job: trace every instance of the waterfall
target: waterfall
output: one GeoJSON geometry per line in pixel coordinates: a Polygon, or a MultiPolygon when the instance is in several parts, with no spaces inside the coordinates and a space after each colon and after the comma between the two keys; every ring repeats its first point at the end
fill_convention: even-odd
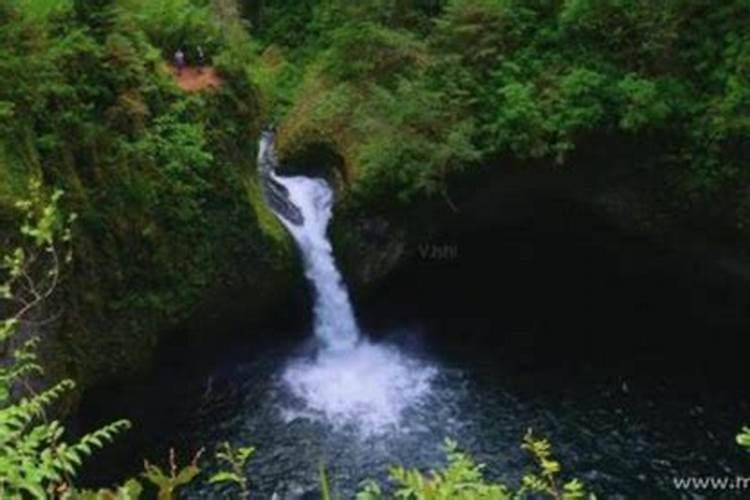
{"type": "MultiPolygon", "coordinates": [[[[347,289],[337,268],[327,230],[332,214],[334,193],[324,180],[301,176],[289,177],[276,174],[277,161],[274,149],[273,132],[266,130],[262,135],[259,148],[258,163],[267,202],[294,239],[302,257],[306,276],[314,291],[314,333],[320,345],[315,359],[296,359],[288,365],[282,379],[293,394],[305,404],[305,416],[322,416],[333,425],[344,425],[355,421],[360,429],[368,433],[378,432],[390,425],[398,423],[403,411],[427,393],[434,370],[402,355],[394,348],[370,343],[361,336],[347,289]]],[[[290,420],[302,415],[297,412],[288,412],[290,420]]]]}
{"type": "MultiPolygon", "coordinates": [[[[331,218],[333,201],[333,191],[323,180],[304,177],[279,177],[271,170],[268,174],[271,181],[285,188],[289,203],[298,209],[302,219],[291,219],[284,215],[286,211],[279,211],[280,219],[295,239],[302,255],[306,277],[315,289],[314,302],[315,335],[324,344],[325,348],[332,350],[344,350],[353,348],[360,335],[346,287],[335,264],[332,247],[327,235],[328,224],[331,218]]],[[[267,136],[263,140],[264,144],[261,148],[261,154],[268,155],[272,148],[271,138],[267,136]]]]}

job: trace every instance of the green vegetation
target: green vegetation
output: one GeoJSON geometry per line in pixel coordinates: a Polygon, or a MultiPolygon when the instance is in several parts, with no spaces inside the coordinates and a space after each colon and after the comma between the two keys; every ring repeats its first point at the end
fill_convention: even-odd
{"type": "Polygon", "coordinates": [[[743,224],[746,200],[740,193],[749,180],[743,159],[748,151],[748,69],[750,38],[744,26],[750,18],[747,2],[683,1],[575,0],[548,2],[532,0],[362,1],[303,2],[289,13],[282,13],[284,3],[271,0],[247,8],[261,10],[260,41],[284,53],[304,74],[282,128],[282,148],[289,157],[321,142],[336,147],[356,181],[351,187],[364,203],[413,199],[417,195],[440,195],[452,173],[474,165],[498,164],[495,169],[526,160],[541,160],[553,165],[569,164],[577,151],[631,145],[633,175],[659,192],[664,208],[674,214],[722,214],[721,225],[731,231],[743,224]],[[289,24],[301,27],[289,33],[289,24]]]}
{"type": "Polygon", "coordinates": [[[63,192],[55,191],[47,198],[36,181],[30,185],[31,198],[17,202],[24,219],[18,248],[2,257],[2,281],[0,285],[0,299],[9,311],[0,321],[0,341],[5,352],[11,351],[10,362],[0,365],[0,497],[49,499],[64,490],[63,485],[70,484],[83,460],[129,427],[129,422],[121,420],[87,434],[74,443],[63,442],[65,429],[58,420],[48,420],[47,414],[66,392],[74,387],[73,380],[63,380],[39,392],[32,388],[31,377],[42,372],[35,355],[35,349],[38,339],[34,337],[23,339],[23,329],[42,322],[48,301],[57,288],[63,263],[69,255],[65,248],[70,240],[69,224],[74,218],[62,216],[58,204],[63,192]]]}
{"type": "MultiPolygon", "coordinates": [[[[628,172],[656,197],[660,211],[736,241],[746,241],[750,212],[748,156],[750,149],[750,3],[745,1],[675,0],[311,0],[289,1],[173,0],[7,0],[0,3],[0,237],[3,258],[0,293],[0,497],[137,498],[152,486],[167,499],[199,475],[198,457],[181,469],[172,454],[167,471],[148,463],[142,476],[112,491],[76,492],[73,479],[83,460],[129,426],[121,420],[68,444],[60,421],[47,416],[72,406],[75,381],[84,387],[126,377],[145,367],[162,332],[192,317],[198,307],[234,289],[254,290],[252,316],[285,292],[293,253],[282,227],[264,205],[254,166],[256,136],[264,123],[278,121],[280,153],[291,159],[327,150],[340,157],[347,188],[344,204],[367,211],[396,210],[434,198],[451,204],[451,184],[478,171],[491,176],[514,164],[576,169],[579,152],[629,148],[628,172]],[[186,94],[176,85],[168,64],[175,49],[183,47],[192,63],[200,46],[223,79],[220,89],[186,94]]],[[[523,445],[536,459],[539,471],[526,476],[517,489],[485,480],[481,466],[450,444],[447,467],[431,474],[396,467],[391,475],[398,498],[514,498],[532,494],[569,499],[586,497],[580,482],[557,483],[560,465],[551,458],[548,442],[527,438],[523,445]]],[[[251,493],[245,471],[254,449],[226,445],[216,457],[226,469],[209,479],[246,499],[251,493]]],[[[384,488],[371,482],[359,499],[382,498],[384,488]]],[[[737,437],[738,444],[750,448],[750,428],[737,437]]],[[[333,494],[323,473],[323,491],[333,494]]]]}
{"type": "MultiPolygon", "coordinates": [[[[539,472],[529,472],[523,477],[521,486],[517,490],[513,490],[507,485],[499,483],[491,483],[485,480],[482,473],[483,465],[477,463],[468,455],[459,451],[456,442],[447,441],[446,446],[448,465],[442,470],[433,471],[428,477],[418,470],[397,467],[392,469],[390,475],[396,486],[395,498],[410,500],[433,500],[444,499],[473,500],[507,500],[541,496],[545,498],[564,500],[581,500],[594,497],[587,494],[582,484],[576,480],[571,480],[562,486],[558,485],[560,470],[560,464],[553,459],[550,444],[545,440],[535,438],[530,432],[524,438],[523,449],[529,452],[537,463],[539,472]]],[[[357,495],[357,500],[379,500],[385,497],[381,488],[377,483],[371,482],[357,495]]]]}
{"type": "Polygon", "coordinates": [[[207,3],[198,3],[187,0],[170,0],[158,2],[151,2],[147,0],[121,0],[119,4],[120,8],[134,19],[147,35],[150,41],[167,55],[182,46],[195,48],[199,45],[208,50],[215,50],[219,47],[221,26],[218,18],[212,11],[211,6],[207,3]]]}
{"type": "Polygon", "coordinates": [[[739,445],[746,448],[750,448],[750,427],[744,427],[741,432],[737,437],[737,441],[739,445]]]}
{"type": "Polygon", "coordinates": [[[169,459],[169,469],[167,473],[157,466],[145,461],[145,472],[141,475],[158,489],[156,497],[160,500],[167,500],[173,498],[178,490],[191,482],[200,472],[198,464],[202,451],[197,452],[190,464],[181,468],[177,465],[174,449],[171,449],[169,459]]]}
{"type": "Polygon", "coordinates": [[[239,498],[245,500],[250,498],[250,488],[246,470],[248,461],[256,451],[253,447],[241,447],[236,449],[226,441],[216,453],[216,458],[230,469],[220,471],[211,476],[209,480],[210,484],[230,484],[236,486],[239,491],[239,498]]]}
{"type": "MultiPolygon", "coordinates": [[[[44,361],[52,376],[71,376],[86,386],[93,380],[104,381],[143,369],[161,331],[185,319],[208,298],[263,279],[282,288],[290,254],[275,233],[269,238],[268,223],[258,224],[254,209],[260,204],[247,202],[246,185],[254,176],[255,137],[264,119],[259,91],[245,73],[255,54],[242,52],[253,43],[235,13],[210,2],[83,1],[57,2],[21,0],[0,5],[0,121],[0,234],[2,239],[19,220],[14,205],[30,177],[66,190],[65,209],[80,214],[75,226],[75,260],[64,284],[64,313],[55,333],[45,337],[44,361]],[[184,46],[190,62],[199,44],[228,81],[216,91],[188,94],[179,91],[164,62],[176,45],[184,46]]],[[[258,298],[259,309],[267,298],[258,298]]]]}

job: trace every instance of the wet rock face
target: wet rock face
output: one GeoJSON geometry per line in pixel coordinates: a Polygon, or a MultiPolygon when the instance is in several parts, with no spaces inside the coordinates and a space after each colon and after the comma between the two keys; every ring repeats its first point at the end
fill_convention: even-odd
{"type": "Polygon", "coordinates": [[[304,225],[304,218],[299,208],[292,203],[289,199],[289,192],[284,186],[271,177],[264,177],[263,180],[264,193],[267,201],[277,213],[279,213],[287,220],[298,226],[304,225]]]}
{"type": "Polygon", "coordinates": [[[364,218],[344,223],[338,229],[338,238],[346,268],[345,272],[356,288],[361,288],[373,285],[384,278],[399,266],[407,256],[407,238],[403,230],[394,226],[391,222],[380,216],[364,218]]]}
{"type": "Polygon", "coordinates": [[[275,134],[271,128],[262,131],[261,146],[258,157],[258,169],[261,176],[264,194],[267,201],[275,211],[294,224],[300,226],[305,222],[300,209],[292,203],[289,198],[289,193],[285,186],[278,182],[274,177],[275,172],[278,166],[278,161],[274,145],[275,134]]]}

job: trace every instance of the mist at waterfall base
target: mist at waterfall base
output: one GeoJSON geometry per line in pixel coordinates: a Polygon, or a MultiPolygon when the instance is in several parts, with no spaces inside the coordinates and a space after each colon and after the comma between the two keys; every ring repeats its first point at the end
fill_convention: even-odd
{"type": "MultiPolygon", "coordinates": [[[[737,345],[738,331],[749,331],[747,288],[721,283],[709,286],[693,278],[708,271],[690,263],[687,270],[663,249],[621,233],[591,214],[567,203],[529,198],[529,216],[457,240],[458,256],[452,260],[419,259],[408,264],[367,301],[339,306],[351,318],[334,317],[323,323],[318,301],[310,320],[272,322],[249,331],[239,326],[218,326],[195,337],[213,339],[225,328],[237,333],[217,341],[188,343],[179,333],[158,359],[158,370],[146,380],[86,395],[79,422],[83,430],[122,416],[132,419],[135,428],[88,464],[82,478],[84,485],[108,486],[141,470],[143,458],[164,465],[172,446],[183,464],[204,445],[210,451],[224,441],[258,448],[247,470],[256,498],[317,498],[320,464],[344,498],[351,498],[360,481],[371,477],[386,483],[388,466],[398,464],[428,469],[444,464],[443,439],[452,438],[486,465],[487,477],[514,482],[532,465],[519,445],[528,427],[551,440],[567,476],[581,479],[603,498],[677,498],[672,478],[688,476],[741,476],[747,473],[748,457],[734,442],[734,436],[750,415],[750,403],[744,381],[736,377],[746,346],[737,345]],[[348,326],[326,329],[339,321],[348,326]]],[[[201,479],[186,492],[188,498],[225,498],[206,482],[216,465],[205,458],[201,479]]],[[[290,197],[308,189],[319,193],[303,198],[328,207],[330,192],[309,179],[289,188],[290,197]]],[[[326,296],[334,302],[347,298],[345,286],[326,296]]],[[[317,257],[330,258],[329,246],[318,240],[317,257]]],[[[319,228],[326,225],[327,211],[320,211],[319,228]]],[[[309,292],[320,300],[312,277],[309,292]]],[[[280,310],[279,316],[299,314],[280,310]]]]}
{"type": "Polygon", "coordinates": [[[287,408],[283,410],[285,421],[292,422],[298,418],[319,418],[337,427],[350,425],[363,434],[376,434],[385,432],[388,426],[398,426],[403,410],[419,404],[428,391],[435,370],[418,360],[403,355],[393,346],[373,344],[362,337],[349,298],[348,292],[334,261],[332,247],[327,235],[328,224],[332,215],[333,191],[323,180],[303,177],[279,177],[274,175],[274,180],[286,188],[289,201],[301,211],[303,222],[299,225],[278,215],[297,243],[304,262],[305,274],[314,289],[314,333],[319,345],[315,356],[309,359],[295,359],[288,365],[282,378],[290,390],[303,404],[301,409],[287,408]]]}

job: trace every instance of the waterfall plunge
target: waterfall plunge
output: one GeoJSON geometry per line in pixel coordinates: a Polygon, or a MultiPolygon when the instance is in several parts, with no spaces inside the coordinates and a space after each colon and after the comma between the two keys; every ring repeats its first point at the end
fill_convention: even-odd
{"type": "Polygon", "coordinates": [[[266,197],[273,210],[295,240],[302,256],[306,277],[314,289],[314,333],[320,345],[315,358],[293,360],[283,374],[283,382],[304,405],[304,411],[286,412],[289,419],[305,416],[315,418],[321,417],[335,426],[344,426],[353,423],[366,434],[377,433],[399,423],[402,413],[409,407],[419,402],[429,389],[434,370],[400,354],[395,348],[371,343],[361,337],[346,287],[336,266],[327,232],[333,205],[333,191],[322,179],[277,176],[275,172],[276,163],[272,132],[264,132],[260,145],[258,164],[265,181],[266,197]]]}
{"type": "Polygon", "coordinates": [[[298,244],[304,263],[306,277],[313,286],[315,292],[314,315],[314,329],[316,337],[323,343],[325,348],[334,351],[352,349],[360,336],[347,290],[335,264],[331,245],[327,237],[326,232],[332,211],[333,193],[329,186],[322,180],[303,177],[275,177],[276,181],[287,188],[290,203],[299,208],[304,221],[302,225],[297,225],[281,217],[281,219],[298,244]]]}

